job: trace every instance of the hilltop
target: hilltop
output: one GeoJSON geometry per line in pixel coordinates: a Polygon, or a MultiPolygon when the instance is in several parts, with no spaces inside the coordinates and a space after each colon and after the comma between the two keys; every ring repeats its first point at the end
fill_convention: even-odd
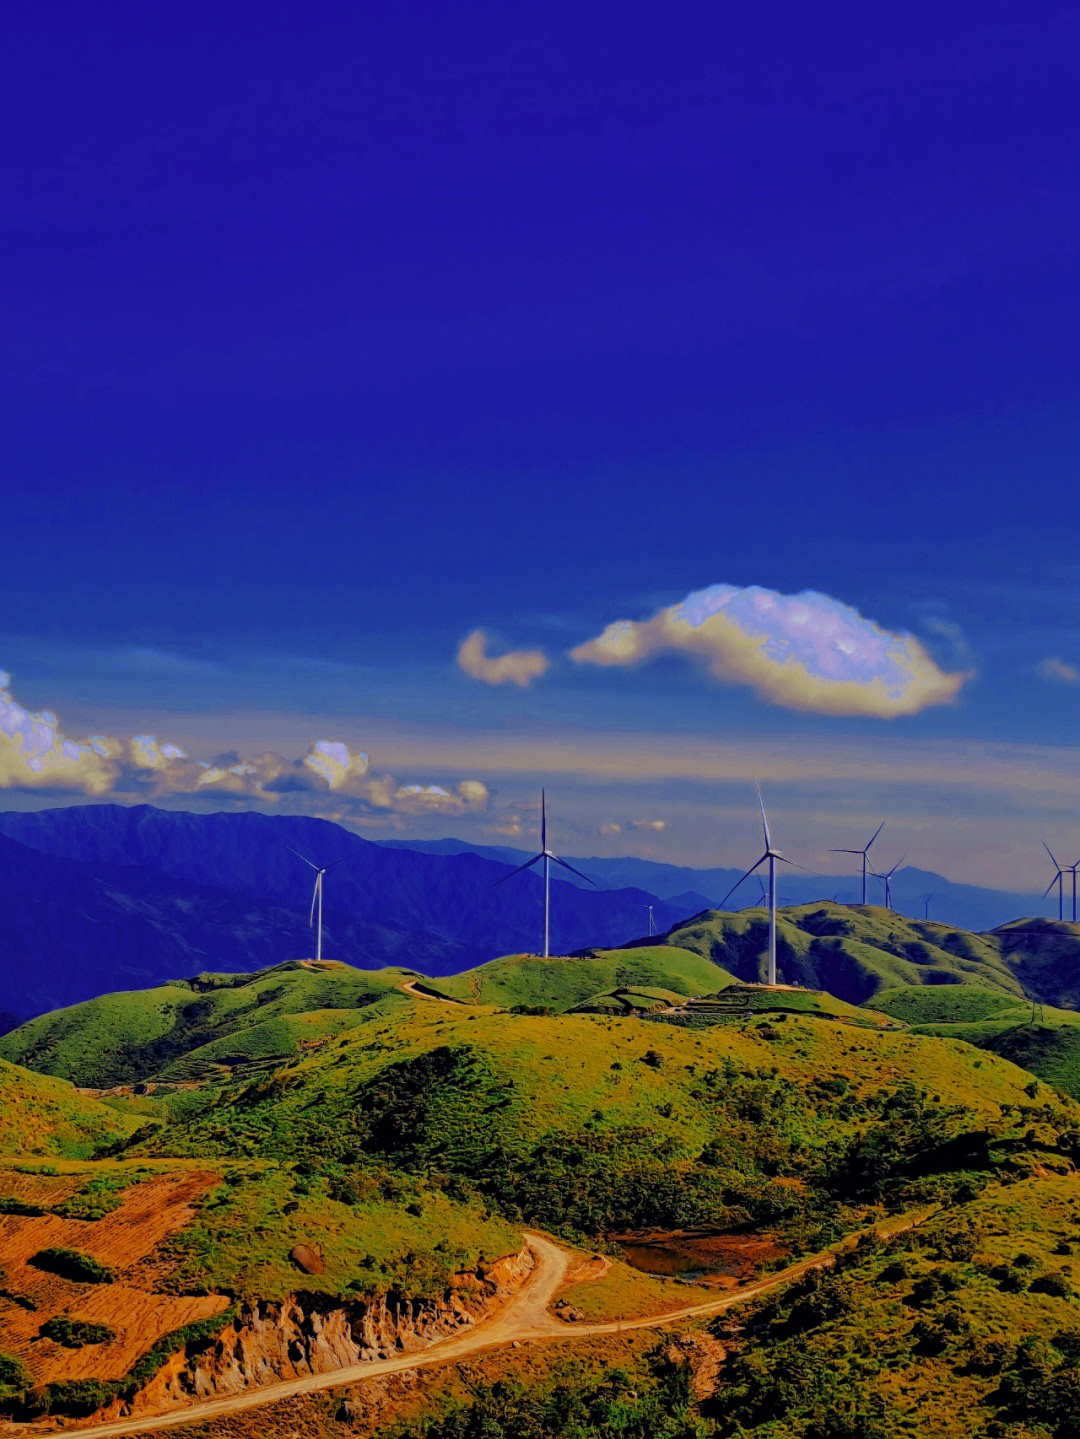
{"type": "MultiPolygon", "coordinates": [[[[910,985],[972,985],[1001,991],[1018,999],[1029,993],[1049,1003],[1071,1004],[1080,994],[1080,926],[1048,920],[1021,920],[987,934],[974,934],[932,921],[913,920],[881,907],[819,903],[788,907],[777,913],[777,973],[783,981],[825,991],[859,1005],[881,990],[910,985]]],[[[769,919],[764,909],[747,909],[735,914],[711,910],[669,930],[665,941],[714,959],[742,980],[760,980],[765,977],[769,919]]]]}
{"type": "Polygon", "coordinates": [[[97,1100],[80,1094],[63,1080],[31,1072],[0,1059],[0,1156],[21,1158],[42,1157],[85,1158],[102,1146],[124,1140],[137,1126],[136,1121],[117,1112],[97,1100]]]}

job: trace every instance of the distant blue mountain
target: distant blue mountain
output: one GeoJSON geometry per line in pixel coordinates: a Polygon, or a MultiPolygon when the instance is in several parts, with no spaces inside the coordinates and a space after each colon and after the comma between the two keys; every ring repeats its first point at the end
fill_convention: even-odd
{"type": "MultiPolygon", "coordinates": [[[[909,866],[899,870],[892,880],[893,907],[913,917],[923,917],[922,895],[931,893],[930,917],[975,932],[984,932],[1023,915],[1057,917],[1056,894],[1052,903],[1036,894],[1003,891],[955,883],[938,874],[909,866]]],[[[608,858],[565,855],[568,861],[605,887],[638,886],[681,908],[701,897],[699,907],[716,907],[743,873],[739,869],[683,867],[635,857],[608,858]]],[[[861,898],[860,877],[804,875],[782,870],[778,883],[779,903],[788,905],[837,896],[841,902],[854,902],[861,898]]],[[[431,841],[383,841],[384,846],[446,856],[470,853],[512,864],[520,864],[534,852],[495,846],[477,846],[452,838],[431,841]]],[[[751,877],[731,897],[727,909],[745,908],[761,901],[756,879],[751,877]]],[[[881,903],[881,881],[868,878],[867,902],[881,903]]],[[[570,883],[581,883],[572,876],[567,876],[570,883]]]]}
{"type": "MultiPolygon", "coordinates": [[[[87,805],[30,812],[0,812],[0,1010],[21,1018],[111,990],[144,986],[204,970],[249,971],[310,954],[310,872],[288,846],[325,863],[341,861],[325,879],[324,954],[368,969],[394,963],[433,975],[453,973],[503,953],[536,950],[542,943],[542,882],[530,871],[493,890],[509,869],[504,862],[466,852],[448,856],[390,850],[323,820],[244,813],[199,815],[139,806],[87,805]]],[[[650,903],[658,930],[667,929],[702,906],[672,904],[636,887],[580,889],[560,879],[552,881],[552,945],[554,952],[624,943],[645,933],[650,903]]]]}

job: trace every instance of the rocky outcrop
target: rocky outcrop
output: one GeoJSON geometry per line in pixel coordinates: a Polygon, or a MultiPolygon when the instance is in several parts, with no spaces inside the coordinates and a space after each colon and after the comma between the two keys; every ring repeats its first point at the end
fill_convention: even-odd
{"type": "Polygon", "coordinates": [[[176,1354],[130,1404],[111,1406],[105,1417],[123,1417],[173,1408],[194,1401],[226,1396],[301,1376],[330,1373],[354,1365],[423,1350],[437,1342],[467,1329],[484,1317],[523,1281],[535,1263],[531,1251],[526,1249],[467,1275],[456,1275],[443,1296],[433,1299],[412,1299],[394,1292],[367,1299],[342,1301],[326,1295],[297,1292],[280,1301],[249,1301],[222,1333],[192,1354],[176,1354]]]}

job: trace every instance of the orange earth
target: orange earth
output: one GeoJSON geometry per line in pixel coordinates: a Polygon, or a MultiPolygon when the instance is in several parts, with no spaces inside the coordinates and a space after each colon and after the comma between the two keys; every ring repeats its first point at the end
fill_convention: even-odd
{"type": "MultiPolygon", "coordinates": [[[[224,1311],[229,1304],[226,1296],[171,1296],[152,1292],[138,1265],[166,1237],[191,1225],[195,1217],[194,1202],[220,1180],[212,1171],[187,1171],[150,1175],[123,1191],[119,1208],[97,1220],[66,1219],[52,1214],[37,1216],[0,1215],[0,1269],[3,1275],[0,1298],[0,1348],[24,1361],[38,1384],[93,1376],[104,1379],[123,1377],[160,1338],[188,1324],[224,1311]],[[117,1281],[110,1284],[77,1283],[38,1269],[26,1262],[39,1250],[52,1247],[70,1248],[89,1255],[117,1271],[117,1281]],[[107,1324],[117,1335],[111,1342],[70,1349],[38,1335],[42,1323],[57,1314],[107,1324]],[[36,1306],[32,1311],[8,1297],[11,1293],[23,1296],[36,1306]]],[[[86,1174],[56,1176],[22,1175],[7,1171],[0,1181],[4,1192],[37,1203],[56,1204],[84,1185],[86,1174]]]]}

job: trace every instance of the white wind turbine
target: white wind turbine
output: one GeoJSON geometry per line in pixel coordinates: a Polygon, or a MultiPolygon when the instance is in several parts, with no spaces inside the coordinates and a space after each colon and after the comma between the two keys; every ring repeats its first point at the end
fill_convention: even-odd
{"type": "Polygon", "coordinates": [[[315,872],[315,879],[309,923],[315,929],[315,962],[321,961],[323,877],[328,870],[343,862],[343,859],[336,860],[329,865],[320,867],[290,846],[285,846],[315,872]]]}
{"type": "Polygon", "coordinates": [[[544,958],[549,957],[550,943],[550,862],[553,861],[577,875],[595,888],[595,882],[555,854],[548,848],[546,836],[546,792],[542,789],[541,793],[538,820],[540,851],[530,859],[496,881],[492,889],[515,875],[528,869],[542,860],[544,881],[544,958]]]}
{"type": "MultiPolygon", "coordinates": [[[[1064,905],[1063,900],[1063,884],[1065,870],[1058,863],[1049,847],[1044,841],[1044,848],[1049,856],[1055,868],[1056,873],[1044,893],[1044,898],[1048,896],[1056,883],[1059,890],[1059,921],[1063,920],[1064,905]]],[[[1075,870],[1074,872],[1074,888],[1075,886],[1075,870]]]]}
{"type": "MultiPolygon", "coordinates": [[[[866,883],[868,871],[868,851],[884,827],[884,820],[869,841],[862,849],[833,849],[829,852],[857,855],[861,855],[862,865],[862,881],[861,904],[866,905],[866,883]]],[[[872,874],[872,865],[869,870],[872,874]]]]}
{"type": "Polygon", "coordinates": [[[874,877],[882,879],[884,883],[884,892],[885,908],[890,911],[892,907],[891,880],[892,876],[903,862],[905,856],[898,861],[886,872],[878,872],[871,867],[871,873],[874,877]]]}
{"type": "Polygon", "coordinates": [[[648,913],[648,934],[651,938],[656,933],[654,921],[654,906],[650,904],[645,906],[648,913]]]}
{"type": "Polygon", "coordinates": [[[768,984],[773,986],[777,983],[776,970],[776,891],[775,868],[777,860],[801,869],[806,868],[787,859],[778,851],[773,848],[770,833],[759,787],[756,786],[763,828],[765,852],[740,878],[722,899],[718,907],[722,909],[730,895],[767,860],[769,865],[768,874],[769,940],[768,984]]]}

